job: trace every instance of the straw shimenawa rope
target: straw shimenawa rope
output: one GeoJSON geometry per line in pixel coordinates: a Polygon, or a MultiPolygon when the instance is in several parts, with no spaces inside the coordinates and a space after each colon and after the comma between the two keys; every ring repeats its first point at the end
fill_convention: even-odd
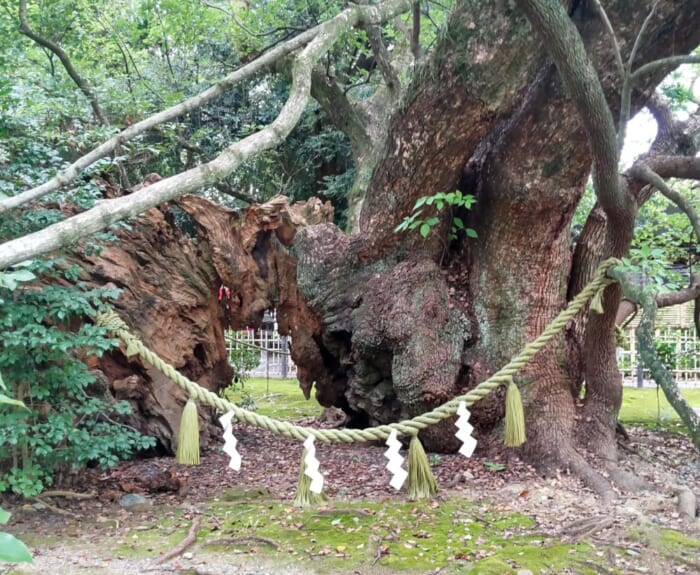
{"type": "Polygon", "coordinates": [[[127,356],[137,354],[187,392],[191,398],[215,408],[223,413],[233,411],[237,421],[257,426],[272,432],[302,441],[312,434],[318,441],[329,443],[347,443],[385,440],[394,428],[399,435],[415,436],[420,431],[453,415],[462,401],[469,407],[503,384],[508,384],[526,363],[556,335],[563,329],[570,320],[582,310],[590,299],[594,298],[599,302],[603,289],[616,281],[606,276],[607,270],[620,264],[619,260],[612,258],[601,263],[593,279],[550,324],[538,337],[524,348],[513,360],[492,376],[465,394],[457,397],[428,412],[400,422],[363,429],[316,429],[295,425],[249,411],[205,389],[182,375],[145,346],[130,330],[117,314],[112,310],[99,313],[97,317],[98,324],[104,326],[120,338],[126,345],[127,356]]]}

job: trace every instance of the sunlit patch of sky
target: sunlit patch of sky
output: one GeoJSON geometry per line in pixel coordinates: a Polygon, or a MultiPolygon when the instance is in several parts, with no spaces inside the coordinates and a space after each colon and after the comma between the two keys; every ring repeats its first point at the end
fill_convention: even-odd
{"type": "MultiPolygon", "coordinates": [[[[647,109],[642,109],[629,123],[624,147],[621,154],[621,170],[629,167],[636,158],[648,150],[657,133],[657,125],[652,115],[647,109]]],[[[675,84],[679,84],[690,91],[694,100],[700,103],[700,83],[698,76],[700,67],[696,65],[685,65],[680,67],[663,82],[661,88],[675,84]]],[[[688,101],[674,111],[674,115],[681,120],[687,119],[689,115],[695,112],[699,106],[695,103],[688,101]]]]}

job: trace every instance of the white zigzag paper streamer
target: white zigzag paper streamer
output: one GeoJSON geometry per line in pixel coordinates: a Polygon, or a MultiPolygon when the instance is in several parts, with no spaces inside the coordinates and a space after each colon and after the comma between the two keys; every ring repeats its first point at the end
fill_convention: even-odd
{"type": "Polygon", "coordinates": [[[455,436],[463,442],[463,443],[459,450],[461,454],[468,458],[472,455],[477,444],[476,438],[472,437],[473,427],[468,421],[471,415],[464,402],[460,402],[458,406],[457,413],[459,417],[455,423],[458,429],[455,436]]]}
{"type": "Polygon", "coordinates": [[[400,489],[408,476],[408,473],[401,467],[404,459],[399,453],[401,445],[397,438],[397,431],[393,428],[385,443],[389,447],[385,453],[384,456],[389,460],[386,467],[392,474],[393,476],[390,482],[391,486],[398,490],[400,489]]]}
{"type": "Polygon", "coordinates": [[[218,419],[224,429],[223,437],[225,442],[223,449],[224,452],[232,458],[229,463],[229,467],[239,472],[241,465],[241,456],[237,450],[237,440],[233,434],[232,429],[232,424],[234,415],[234,411],[230,411],[218,419]]]}
{"type": "Polygon", "coordinates": [[[309,435],[304,442],[304,446],[306,450],[306,455],[304,461],[305,467],[304,474],[311,479],[310,487],[309,488],[313,493],[320,494],[322,490],[324,481],[324,477],[319,471],[320,464],[315,454],[314,436],[309,435]]]}

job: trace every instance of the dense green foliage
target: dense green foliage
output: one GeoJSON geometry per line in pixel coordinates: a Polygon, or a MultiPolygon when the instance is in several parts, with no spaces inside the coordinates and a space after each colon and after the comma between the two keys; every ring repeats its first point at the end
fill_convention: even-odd
{"type": "Polygon", "coordinates": [[[0,442],[0,492],[9,489],[26,495],[38,493],[49,483],[57,470],[70,466],[79,467],[91,464],[109,466],[139,450],[151,446],[153,441],[120,422],[131,410],[129,403],[113,401],[106,386],[99,383],[82,360],[91,355],[99,355],[115,345],[104,329],[82,320],[91,316],[107,300],[117,294],[112,289],[82,289],[77,279],[79,268],[62,266],[58,262],[32,264],[31,271],[48,283],[25,285],[12,291],[6,285],[0,288],[0,325],[3,335],[0,369],[11,397],[24,402],[28,409],[0,410],[0,422],[3,432],[0,442]],[[71,285],[58,285],[60,279],[70,279],[71,285]]]}
{"type": "MultiPolygon", "coordinates": [[[[244,11],[235,3],[220,4],[163,0],[154,1],[95,3],[84,0],[64,0],[55,2],[28,2],[28,21],[34,31],[62,48],[95,97],[110,124],[122,127],[195,94],[274,44],[315,24],[342,8],[342,2],[253,2],[244,11]]],[[[15,1],[0,1],[0,99],[0,165],[5,164],[21,142],[32,142],[21,150],[31,173],[39,163],[48,163],[36,179],[23,173],[0,177],[0,191],[9,194],[49,177],[114,132],[97,121],[87,100],[65,71],[57,57],[20,33],[15,1]]],[[[121,185],[135,185],[151,172],[167,176],[211,159],[230,143],[269,123],[278,114],[289,90],[289,78],[283,73],[242,84],[204,107],[137,138],[122,147],[120,154],[97,163],[77,186],[91,184],[97,194],[96,176],[121,185]]],[[[222,202],[240,206],[241,201],[263,201],[280,192],[297,201],[315,195],[334,201],[340,221],[345,217],[345,195],[353,180],[353,161],[345,135],[332,126],[319,106],[311,105],[289,139],[280,147],[257,157],[208,194],[222,202]]],[[[347,75],[352,82],[361,71],[347,75]]]]}
{"type": "MultiPolygon", "coordinates": [[[[31,562],[32,558],[25,544],[9,533],[4,532],[0,532],[0,561],[11,562],[15,563],[20,562],[31,562]]],[[[9,406],[13,408],[24,407],[22,403],[5,395],[6,387],[0,374],[0,410],[6,409],[9,406]]],[[[0,524],[6,524],[10,517],[10,513],[0,507],[0,524]]]]}
{"type": "MultiPolygon", "coordinates": [[[[629,255],[623,259],[623,264],[627,270],[633,272],[651,289],[659,291],[673,291],[686,285],[691,272],[696,273],[700,272],[700,252],[688,217],[676,206],[657,192],[639,209],[635,229],[635,235],[629,255]]],[[[587,217],[595,202],[593,193],[589,186],[584,195],[572,223],[572,234],[575,240],[580,233],[587,217]]],[[[678,182],[676,186],[696,209],[700,209],[700,193],[696,187],[688,186],[678,182]]]]}

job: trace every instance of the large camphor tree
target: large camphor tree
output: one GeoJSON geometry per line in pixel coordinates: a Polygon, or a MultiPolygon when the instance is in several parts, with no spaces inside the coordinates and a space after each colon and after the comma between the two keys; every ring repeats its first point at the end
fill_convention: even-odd
{"type": "MultiPolygon", "coordinates": [[[[246,79],[273,71],[291,78],[291,93],[274,122],[224,148],[218,156],[170,177],[155,177],[124,196],[118,189],[93,208],[43,230],[0,245],[0,269],[72,244],[70,259],[81,262],[89,281],[125,287],[117,308],[148,345],[189,376],[216,390],[231,381],[222,330],[259,323],[265,309],[276,308],[281,331],[292,336],[292,354],[304,394],[315,393],[322,405],[343,408],[351,426],[366,426],[418,415],[475,386],[504,365],[554,318],[591,278],[602,259],[626,255],[632,241],[636,212],[656,188],[680,201],[664,182],[668,178],[699,179],[700,162],[695,155],[697,116],[678,123],[654,90],[665,76],[683,62],[699,60],[691,54],[700,42],[700,4],[695,0],[656,1],[456,0],[432,45],[420,46],[421,2],[389,0],[340,6],[337,15],[272,47],[199,96],[132,125],[43,185],[0,202],[1,217],[71,182],[84,168],[153,126],[199,108],[246,79]],[[313,201],[291,208],[281,197],[240,214],[193,195],[225,178],[255,154],[280,144],[294,127],[311,97],[317,101],[351,145],[355,170],[346,231],[332,224],[329,206],[313,201]],[[336,44],[358,33],[371,48],[379,79],[357,98],[348,88],[336,44]],[[618,167],[628,119],[646,105],[660,128],[651,150],[622,174],[618,167]],[[470,210],[423,208],[422,218],[434,218],[424,233],[395,231],[420,198],[457,190],[477,198],[470,210]],[[137,214],[130,229],[116,231],[119,240],[96,254],[74,246],[78,239],[137,214]],[[569,227],[590,175],[598,200],[574,246],[569,227]],[[162,203],[173,200],[192,217],[198,230],[196,243],[182,232],[162,203]],[[455,215],[475,232],[450,238],[455,215]],[[223,306],[216,293],[222,283],[233,291],[223,306]]],[[[614,328],[622,294],[618,285],[605,289],[602,314],[582,314],[515,377],[524,399],[527,435],[521,454],[545,471],[570,468],[603,494],[611,494],[611,484],[591,463],[605,466],[612,480],[630,488],[635,482],[616,467],[616,426],[623,388],[616,362],[614,328]]],[[[93,365],[107,375],[112,392],[140,405],[141,426],[170,448],[176,421],[176,407],[184,400],[163,377],[115,352],[93,365]]],[[[475,405],[473,421],[482,435],[499,432],[504,393],[495,393],[475,405]]],[[[427,449],[448,451],[457,447],[451,420],[422,432],[427,449]]],[[[695,284],[682,297],[698,297],[695,284]]]]}

